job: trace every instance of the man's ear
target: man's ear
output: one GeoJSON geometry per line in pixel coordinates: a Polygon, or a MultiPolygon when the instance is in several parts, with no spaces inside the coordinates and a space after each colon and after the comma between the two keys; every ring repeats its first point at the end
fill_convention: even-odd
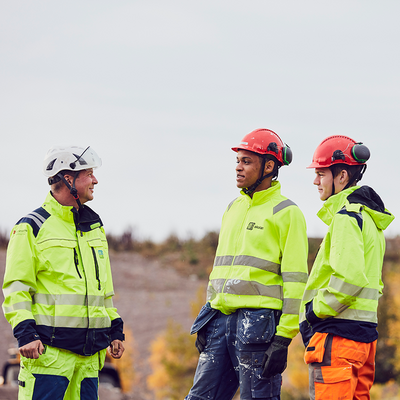
{"type": "Polygon", "coordinates": [[[264,175],[265,175],[272,172],[274,168],[275,164],[275,162],[273,160],[267,159],[266,164],[265,162],[264,175]]]}
{"type": "Polygon", "coordinates": [[[347,184],[349,180],[349,176],[347,170],[342,170],[341,172],[340,170],[339,177],[339,183],[347,184]]]}
{"type": "Polygon", "coordinates": [[[65,172],[64,177],[69,184],[72,185],[74,177],[71,175],[67,173],[66,174],[65,172]]]}

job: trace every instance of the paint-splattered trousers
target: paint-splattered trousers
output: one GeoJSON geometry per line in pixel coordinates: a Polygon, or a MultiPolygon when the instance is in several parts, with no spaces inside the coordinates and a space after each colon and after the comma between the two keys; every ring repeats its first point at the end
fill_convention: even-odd
{"type": "Polygon", "coordinates": [[[376,341],[369,343],[358,342],[330,334],[317,332],[312,337],[305,351],[305,361],[309,366],[310,388],[310,400],[323,400],[327,399],[336,400],[370,400],[369,392],[374,380],[375,368],[375,363],[376,341]]]}
{"type": "Polygon", "coordinates": [[[235,313],[227,315],[204,305],[193,325],[191,333],[195,333],[201,329],[205,329],[206,344],[204,350],[200,355],[193,385],[185,400],[231,400],[239,387],[241,400],[259,399],[264,400],[279,400],[282,382],[282,375],[277,375],[270,379],[266,379],[261,376],[263,357],[275,332],[276,326],[274,310],[264,309],[239,309],[235,313]]]}
{"type": "Polygon", "coordinates": [[[91,356],[82,356],[69,351],[45,345],[45,352],[36,359],[29,359],[21,356],[21,366],[19,376],[19,400],[98,400],[98,378],[99,370],[103,367],[106,353],[105,349],[91,356]]]}

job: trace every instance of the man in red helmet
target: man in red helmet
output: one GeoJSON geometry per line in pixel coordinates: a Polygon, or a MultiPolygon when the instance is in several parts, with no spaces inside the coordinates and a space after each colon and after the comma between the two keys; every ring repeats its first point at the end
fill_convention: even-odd
{"type": "Polygon", "coordinates": [[[276,133],[267,129],[258,129],[245,136],[241,144],[233,149],[237,154],[236,181],[242,195],[229,204],[224,214],[213,268],[209,280],[206,305],[202,308],[192,327],[191,334],[197,333],[196,345],[200,354],[193,385],[186,400],[231,400],[239,387],[242,399],[279,400],[282,380],[281,374],[286,367],[288,347],[292,339],[299,331],[299,308],[307,277],[307,244],[306,227],[303,215],[295,203],[280,194],[280,183],[276,180],[279,168],[291,162],[292,154],[290,148],[284,144],[276,133]]]}
{"type": "Polygon", "coordinates": [[[315,168],[316,177],[314,183],[318,188],[320,198],[325,202],[318,215],[329,227],[318,253],[308,280],[304,294],[300,316],[300,330],[306,347],[305,360],[309,366],[310,382],[310,398],[314,400],[331,399],[370,399],[369,392],[374,380],[377,333],[377,312],[378,300],[382,293],[383,285],[381,276],[385,244],[383,232],[394,218],[385,208],[381,199],[373,189],[367,186],[357,186],[357,182],[363,177],[370,154],[367,147],[346,136],[330,136],[319,145],[314,154],[312,164],[307,168],[315,168]]]}

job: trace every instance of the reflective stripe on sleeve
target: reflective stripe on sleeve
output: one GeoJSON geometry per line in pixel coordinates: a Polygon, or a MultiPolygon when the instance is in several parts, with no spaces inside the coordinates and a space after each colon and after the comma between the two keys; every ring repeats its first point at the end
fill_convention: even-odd
{"type": "Polygon", "coordinates": [[[31,311],[31,307],[32,303],[29,301],[25,301],[23,302],[19,302],[11,305],[7,307],[3,306],[4,313],[10,313],[17,310],[26,310],[31,311]]]}
{"type": "Polygon", "coordinates": [[[7,287],[3,289],[4,297],[6,297],[13,293],[21,291],[27,292],[31,292],[34,291],[33,288],[28,285],[21,283],[23,282],[17,281],[15,281],[12,283],[7,287]]]}
{"type": "Polygon", "coordinates": [[[285,314],[291,314],[298,315],[299,313],[300,308],[301,300],[297,299],[296,299],[287,298],[283,299],[282,313],[285,314]]]}
{"type": "Polygon", "coordinates": [[[299,272],[282,272],[282,276],[283,282],[291,282],[302,283],[306,283],[308,279],[308,275],[307,273],[299,272]]]}

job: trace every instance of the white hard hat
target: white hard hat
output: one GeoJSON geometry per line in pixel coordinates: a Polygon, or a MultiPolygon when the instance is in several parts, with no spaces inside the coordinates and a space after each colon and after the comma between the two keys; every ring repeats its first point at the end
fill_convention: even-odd
{"type": "Polygon", "coordinates": [[[102,162],[100,158],[94,150],[90,146],[85,149],[85,148],[78,146],[53,146],[46,154],[43,164],[43,172],[45,176],[49,178],[55,176],[61,171],[65,170],[74,171],[78,171],[93,168],[97,168],[101,166],[102,162]]]}

